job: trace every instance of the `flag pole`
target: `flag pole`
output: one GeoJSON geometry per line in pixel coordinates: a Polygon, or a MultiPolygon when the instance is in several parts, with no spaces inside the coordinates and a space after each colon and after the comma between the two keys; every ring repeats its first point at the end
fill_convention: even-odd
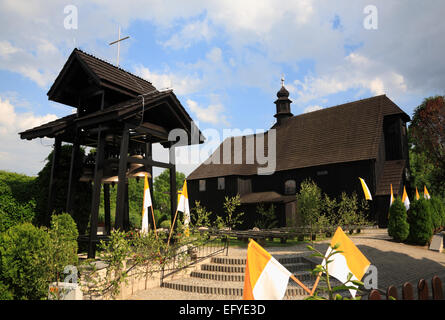
{"type": "Polygon", "coordinates": [[[313,287],[310,294],[312,296],[314,293],[318,285],[320,278],[320,277],[322,273],[320,272],[317,277],[313,287]]]}
{"type": "Polygon", "coordinates": [[[312,295],[310,290],[299,280],[292,274],[291,274],[290,278],[293,280],[300,286],[308,293],[311,295],[312,295]]]}
{"type": "Polygon", "coordinates": [[[153,209],[153,206],[151,206],[151,211],[153,220],[154,230],[156,238],[157,239],[158,239],[157,230],[155,220],[153,209]]]}
{"type": "Polygon", "coordinates": [[[176,219],[178,211],[178,208],[175,213],[174,219],[172,224],[170,232],[167,243],[167,248],[169,245],[169,244],[172,233],[176,219]]]}

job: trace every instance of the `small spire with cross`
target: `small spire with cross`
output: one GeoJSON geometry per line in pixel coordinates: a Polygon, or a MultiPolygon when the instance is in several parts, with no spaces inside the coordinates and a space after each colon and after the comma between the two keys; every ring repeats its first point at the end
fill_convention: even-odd
{"type": "Polygon", "coordinates": [[[116,66],[119,67],[119,63],[120,49],[120,42],[129,38],[131,37],[127,36],[123,38],[120,37],[120,25],[118,28],[118,38],[117,40],[110,43],[109,44],[110,46],[117,43],[117,62],[116,66]]]}
{"type": "Polygon", "coordinates": [[[284,74],[282,74],[281,80],[281,84],[283,88],[284,86],[284,80],[285,82],[284,74]]]}

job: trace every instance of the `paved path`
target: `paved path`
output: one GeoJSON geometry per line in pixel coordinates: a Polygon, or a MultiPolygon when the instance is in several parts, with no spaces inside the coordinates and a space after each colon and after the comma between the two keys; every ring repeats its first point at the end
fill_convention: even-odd
{"type": "MultiPolygon", "coordinates": [[[[393,242],[387,234],[387,229],[369,229],[362,233],[350,237],[363,253],[378,270],[378,287],[384,290],[387,286],[392,285],[399,287],[406,281],[410,281],[413,285],[417,285],[417,281],[422,278],[427,280],[429,287],[432,276],[437,274],[445,283],[445,253],[441,253],[428,250],[427,247],[414,246],[393,242]]],[[[131,297],[131,299],[140,300],[197,300],[230,299],[226,296],[214,296],[192,293],[187,293],[170,289],[162,288],[155,288],[146,291],[142,291],[131,297]]],[[[287,247],[268,247],[266,248],[272,255],[291,254],[301,253],[305,255],[311,255],[304,244],[287,247]]],[[[229,256],[246,257],[246,249],[229,248],[229,256]]],[[[324,253],[329,245],[330,240],[314,243],[315,248],[324,253]]]]}

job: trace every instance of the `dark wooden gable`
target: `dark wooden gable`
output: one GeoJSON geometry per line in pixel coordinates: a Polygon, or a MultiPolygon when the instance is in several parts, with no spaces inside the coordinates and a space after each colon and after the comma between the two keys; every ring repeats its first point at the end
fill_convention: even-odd
{"type": "Polygon", "coordinates": [[[157,90],[151,83],[105,61],[84,52],[78,49],[74,49],[55,81],[47,93],[49,100],[54,101],[77,108],[80,114],[85,114],[109,107],[118,103],[132,99],[142,94],[146,94],[157,90]]]}

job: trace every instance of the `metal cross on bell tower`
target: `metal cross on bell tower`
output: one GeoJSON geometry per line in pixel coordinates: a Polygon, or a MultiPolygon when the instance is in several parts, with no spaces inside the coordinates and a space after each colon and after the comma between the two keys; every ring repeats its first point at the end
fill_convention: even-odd
{"type": "Polygon", "coordinates": [[[119,63],[120,49],[120,42],[129,38],[130,38],[129,36],[123,37],[125,38],[120,38],[120,25],[118,28],[118,38],[117,40],[110,43],[108,44],[111,45],[118,43],[117,44],[117,62],[116,66],[119,67],[119,63]]]}

